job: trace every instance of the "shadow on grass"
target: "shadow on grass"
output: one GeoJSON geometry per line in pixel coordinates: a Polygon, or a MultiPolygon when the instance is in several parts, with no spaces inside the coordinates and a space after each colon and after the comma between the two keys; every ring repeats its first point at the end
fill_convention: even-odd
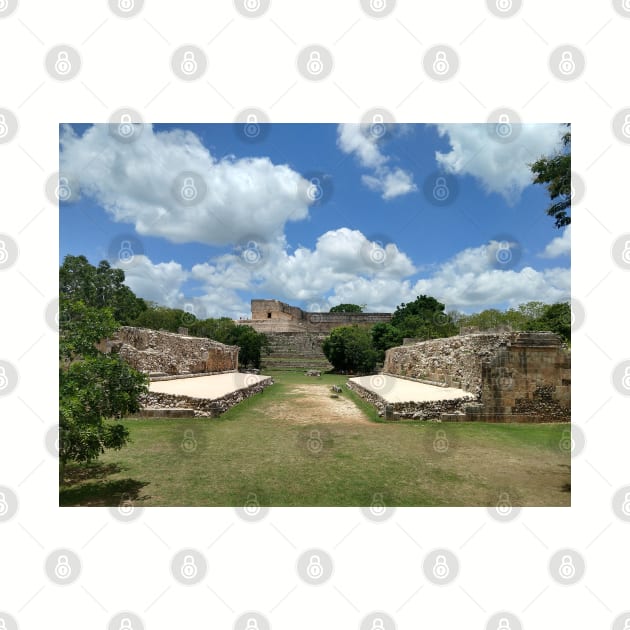
{"type": "Polygon", "coordinates": [[[140,494],[141,489],[150,483],[127,478],[112,480],[106,479],[111,475],[122,471],[119,465],[95,463],[94,464],[73,466],[67,470],[65,484],[60,488],[59,497],[59,505],[64,507],[69,506],[87,506],[100,507],[109,506],[116,507],[124,500],[135,502],[149,498],[140,494]]]}

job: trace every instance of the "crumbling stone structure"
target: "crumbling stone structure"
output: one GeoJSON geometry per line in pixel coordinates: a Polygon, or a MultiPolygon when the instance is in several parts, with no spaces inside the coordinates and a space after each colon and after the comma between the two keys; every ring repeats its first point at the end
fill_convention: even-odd
{"type": "Polygon", "coordinates": [[[336,327],[350,325],[371,326],[380,322],[388,323],[391,319],[391,313],[346,313],[308,312],[277,300],[269,300],[255,299],[251,301],[252,318],[248,320],[238,320],[234,323],[253,327],[257,332],[268,333],[291,333],[304,332],[327,333],[336,327]]]}
{"type": "Polygon", "coordinates": [[[238,347],[226,345],[213,340],[142,328],[123,326],[117,331],[112,339],[104,341],[101,345],[101,351],[117,353],[135,369],[153,376],[166,375],[197,374],[202,373],[208,374],[234,371],[238,370],[238,347]]]}
{"type": "Polygon", "coordinates": [[[475,403],[462,405],[462,419],[496,422],[535,422],[570,421],[570,353],[562,346],[560,337],[551,332],[497,332],[462,335],[448,338],[431,340],[387,350],[383,373],[436,385],[457,387],[473,394],[475,403]]]}

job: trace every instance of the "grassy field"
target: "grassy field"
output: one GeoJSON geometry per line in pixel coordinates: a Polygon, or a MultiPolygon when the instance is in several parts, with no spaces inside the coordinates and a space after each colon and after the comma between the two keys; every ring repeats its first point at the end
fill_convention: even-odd
{"type": "Polygon", "coordinates": [[[305,377],[302,373],[274,372],[276,383],[259,395],[248,399],[217,419],[125,419],[133,442],[119,452],[109,451],[91,466],[69,466],[67,483],[60,490],[60,505],[118,505],[122,499],[130,499],[138,506],[242,506],[253,497],[262,505],[285,506],[369,506],[379,493],[387,506],[417,506],[496,505],[501,493],[508,493],[512,505],[570,505],[570,454],[559,447],[568,424],[513,424],[404,422],[387,423],[378,418],[373,408],[347,389],[337,398],[331,397],[330,385],[346,383],[346,376],[324,374],[321,378],[305,377]]]}

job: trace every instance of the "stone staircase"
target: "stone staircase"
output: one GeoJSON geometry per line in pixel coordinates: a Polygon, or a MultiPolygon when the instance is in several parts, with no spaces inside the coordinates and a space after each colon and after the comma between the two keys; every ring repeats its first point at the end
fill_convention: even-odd
{"type": "Polygon", "coordinates": [[[327,360],[322,350],[321,345],[326,336],[325,334],[305,332],[281,332],[267,334],[270,344],[271,354],[267,355],[263,354],[262,361],[262,369],[282,369],[300,371],[311,369],[326,371],[333,368],[327,360]]]}

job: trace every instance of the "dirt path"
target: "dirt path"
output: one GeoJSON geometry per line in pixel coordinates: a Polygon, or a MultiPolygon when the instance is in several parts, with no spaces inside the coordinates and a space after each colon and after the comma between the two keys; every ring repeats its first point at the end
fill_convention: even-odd
{"type": "Polygon", "coordinates": [[[264,411],[269,417],[278,418],[292,424],[372,424],[362,411],[350,400],[341,395],[337,398],[330,397],[334,395],[329,386],[316,384],[312,385],[295,385],[291,386],[282,402],[276,402],[267,406],[264,411]]]}

